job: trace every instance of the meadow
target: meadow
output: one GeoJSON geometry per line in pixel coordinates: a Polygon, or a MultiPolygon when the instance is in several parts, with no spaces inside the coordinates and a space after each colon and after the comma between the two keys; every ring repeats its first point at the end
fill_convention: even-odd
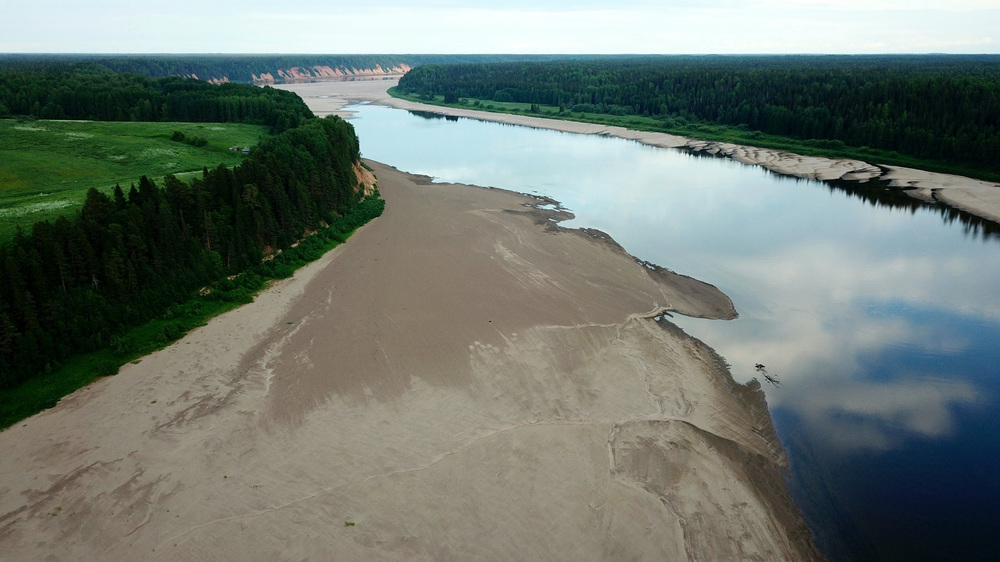
{"type": "Polygon", "coordinates": [[[268,134],[268,127],[231,123],[57,121],[21,119],[2,119],[0,123],[0,243],[10,239],[19,225],[27,233],[35,222],[54,219],[60,215],[73,212],[81,206],[87,191],[92,187],[109,193],[117,183],[126,191],[144,175],[158,182],[165,174],[174,174],[180,177],[222,164],[233,167],[243,159],[243,154],[229,150],[231,146],[252,147],[268,134]],[[177,132],[183,133],[184,140],[172,140],[177,132]]]}

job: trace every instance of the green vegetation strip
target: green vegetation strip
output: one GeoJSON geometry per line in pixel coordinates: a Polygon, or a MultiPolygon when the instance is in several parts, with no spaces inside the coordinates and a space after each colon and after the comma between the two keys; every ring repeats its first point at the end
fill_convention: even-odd
{"type": "Polygon", "coordinates": [[[287,250],[232,279],[225,279],[214,284],[206,294],[193,295],[189,301],[171,306],[163,316],[132,329],[121,336],[113,338],[109,347],[90,353],[73,357],[56,368],[28,380],[14,388],[0,389],[0,429],[4,429],[22,420],[57,404],[60,399],[102,377],[115,374],[121,366],[168,346],[191,330],[206,323],[208,319],[253,301],[253,296],[267,286],[270,281],[290,277],[296,269],[317,259],[349,238],[360,226],[381,215],[385,204],[376,192],[353,207],[329,226],[308,237],[295,247],[287,250]]]}
{"type": "Polygon", "coordinates": [[[749,130],[743,127],[694,122],[679,118],[573,112],[556,106],[513,102],[499,102],[485,99],[463,98],[454,103],[445,103],[442,95],[431,96],[401,93],[397,88],[390,88],[388,93],[397,98],[428,105],[497,113],[520,115],[621,127],[637,131],[660,132],[701,140],[722,142],[780,150],[808,156],[862,160],[869,163],[902,166],[943,173],[956,174],[1000,183],[1000,172],[969,166],[907,156],[897,152],[864,147],[850,147],[841,141],[824,139],[801,139],[749,130]]]}
{"type": "Polygon", "coordinates": [[[10,240],[19,225],[27,234],[35,222],[54,219],[62,214],[72,215],[82,206],[87,190],[92,187],[109,194],[116,183],[126,190],[143,175],[156,177],[171,174],[200,173],[206,167],[211,169],[222,163],[231,167],[241,162],[244,154],[228,150],[234,146],[251,147],[269,134],[266,126],[228,123],[56,121],[25,119],[2,119],[0,123],[0,243],[10,240]]]}

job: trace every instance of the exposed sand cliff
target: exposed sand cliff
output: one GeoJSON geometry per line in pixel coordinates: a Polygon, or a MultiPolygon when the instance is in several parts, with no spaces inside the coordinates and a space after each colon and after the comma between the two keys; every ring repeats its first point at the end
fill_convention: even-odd
{"type": "MultiPolygon", "coordinates": [[[[222,76],[224,77],[214,77],[203,80],[217,85],[225,83],[229,83],[230,81],[228,77],[222,76]]],[[[192,73],[192,74],[181,76],[184,78],[192,78],[197,80],[201,80],[197,74],[192,73]]]]}
{"type": "Polygon", "coordinates": [[[379,65],[372,69],[362,69],[343,67],[332,68],[328,66],[294,67],[287,69],[279,69],[276,77],[271,73],[252,74],[254,85],[274,84],[279,82],[290,83],[310,82],[315,80],[332,79],[341,79],[353,77],[368,77],[398,75],[404,74],[411,69],[408,65],[403,64],[398,66],[384,69],[379,65]]]}
{"type": "MultiPolygon", "coordinates": [[[[293,67],[272,72],[251,73],[254,85],[273,85],[279,83],[297,83],[310,82],[318,80],[339,80],[353,78],[365,78],[402,75],[409,71],[411,67],[405,63],[391,68],[384,68],[376,64],[375,68],[333,67],[327,66],[293,67]]],[[[204,78],[192,73],[181,76],[185,78],[192,78],[216,84],[228,83],[231,79],[227,76],[212,76],[204,78]]]]}

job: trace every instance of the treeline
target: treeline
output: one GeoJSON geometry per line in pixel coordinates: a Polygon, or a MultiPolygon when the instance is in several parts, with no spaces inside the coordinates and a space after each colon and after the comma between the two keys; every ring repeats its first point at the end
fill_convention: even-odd
{"type": "Polygon", "coordinates": [[[59,66],[48,70],[0,72],[0,118],[15,115],[30,116],[41,119],[74,119],[108,121],[238,122],[270,126],[276,133],[295,127],[303,120],[314,116],[303,101],[294,93],[267,87],[261,88],[243,84],[223,84],[218,86],[201,81],[176,77],[150,78],[133,74],[114,74],[105,69],[88,64],[68,69],[59,66]]]}
{"type": "Polygon", "coordinates": [[[13,71],[72,70],[88,66],[116,73],[127,73],[150,77],[190,77],[197,76],[200,80],[227,79],[232,82],[252,83],[255,75],[270,73],[277,75],[277,70],[298,67],[327,66],[344,70],[373,70],[377,67],[393,68],[406,63],[407,58],[395,55],[229,55],[207,54],[175,55],[93,55],[71,54],[41,54],[37,55],[0,55],[0,69],[13,71]]]}
{"type": "Polygon", "coordinates": [[[282,260],[264,260],[337,220],[347,232],[381,212],[380,200],[369,198],[360,206],[354,167],[360,156],[358,141],[351,125],[337,117],[311,120],[264,141],[245,162],[231,169],[221,166],[187,182],[168,175],[159,186],[146,177],[126,191],[117,185],[110,196],[91,188],[79,216],[36,223],[30,233],[18,232],[12,242],[0,246],[0,388],[9,387],[51,369],[73,354],[125,346],[121,336],[127,328],[162,316],[169,306],[192,299],[202,288],[216,283],[212,298],[249,302],[250,292],[226,278],[247,271],[274,276],[282,260]]]}
{"type": "Polygon", "coordinates": [[[278,77],[278,71],[293,68],[310,68],[314,66],[325,66],[348,73],[380,69],[388,70],[405,64],[401,57],[392,55],[347,55],[333,56],[311,55],[238,56],[216,55],[189,55],[185,56],[169,55],[142,55],[138,56],[121,56],[96,59],[93,63],[120,73],[133,73],[151,77],[176,76],[195,76],[203,80],[225,79],[232,82],[252,83],[255,75],[268,73],[278,77]]]}
{"type": "Polygon", "coordinates": [[[447,101],[468,98],[558,106],[564,112],[633,115],[661,118],[665,129],[694,122],[718,124],[796,138],[828,140],[831,148],[846,146],[876,148],[912,156],[995,170],[1000,152],[1000,56],[708,56],[644,57],[631,59],[433,66],[417,67],[401,79],[399,89],[403,94],[444,95],[447,101]]]}
{"type": "Polygon", "coordinates": [[[220,55],[216,54],[168,55],[51,55],[21,55],[0,55],[0,71],[75,70],[85,65],[118,73],[130,73],[150,77],[178,76],[183,77],[196,76],[203,81],[227,79],[232,82],[252,83],[255,75],[270,74],[279,79],[278,71],[296,68],[328,67],[350,73],[380,69],[387,70],[404,66],[414,67],[427,64],[491,63],[513,61],[536,61],[562,59],[589,59],[595,57],[575,55],[564,56],[548,55],[282,55],[220,55]]]}

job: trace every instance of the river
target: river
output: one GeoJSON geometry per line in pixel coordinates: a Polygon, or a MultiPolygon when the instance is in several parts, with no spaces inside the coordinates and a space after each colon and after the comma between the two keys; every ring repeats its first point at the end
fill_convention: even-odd
{"type": "Polygon", "coordinates": [[[790,461],[789,486],[823,552],[833,560],[993,559],[1000,534],[1000,393],[1000,239],[993,225],[967,221],[939,208],[915,204],[880,185],[850,189],[778,175],[730,160],[646,146],[632,141],[412,113],[373,105],[358,105],[351,120],[360,136],[363,156],[442,182],[469,183],[552,197],[576,216],[562,226],[603,229],[636,257],[714,284],[731,297],[741,317],[731,322],[676,317],[669,319],[725,356],[739,382],[756,377],[764,383],[771,414],[790,461]]]}

